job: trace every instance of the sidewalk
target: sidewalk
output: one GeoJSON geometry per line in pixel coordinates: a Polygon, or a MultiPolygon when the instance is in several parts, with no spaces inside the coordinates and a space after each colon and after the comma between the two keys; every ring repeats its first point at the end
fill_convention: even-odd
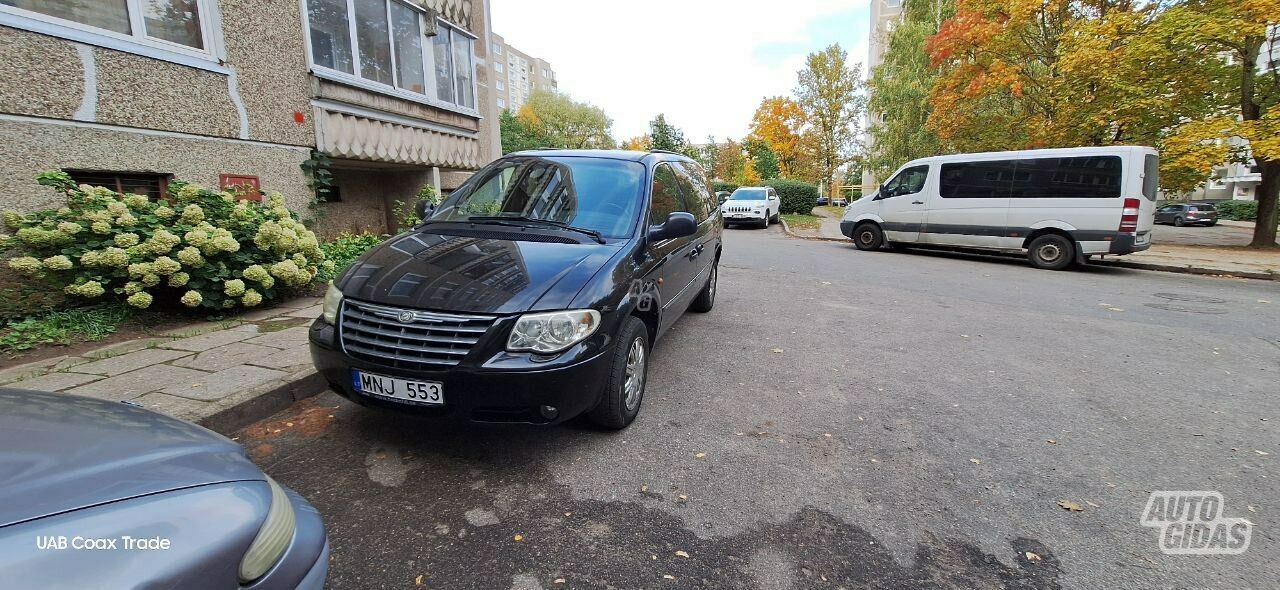
{"type": "Polygon", "coordinates": [[[272,308],[255,310],[222,322],[199,322],[164,332],[158,336],[118,343],[76,356],[55,357],[0,371],[0,385],[12,388],[64,392],[115,401],[127,401],[217,430],[230,431],[263,415],[284,408],[297,400],[323,391],[325,386],[312,367],[307,338],[308,325],[321,313],[321,298],[305,297],[284,302],[272,308]]]}

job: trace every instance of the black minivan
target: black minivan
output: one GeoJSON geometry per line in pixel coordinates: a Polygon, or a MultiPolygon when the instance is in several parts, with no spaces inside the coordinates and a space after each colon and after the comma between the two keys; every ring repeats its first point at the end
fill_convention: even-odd
{"type": "Polygon", "coordinates": [[[309,329],[313,362],[335,391],[360,404],[483,422],[558,423],[586,413],[594,424],[619,430],[637,416],[645,389],[651,346],[687,309],[707,313],[714,304],[723,228],[716,199],[700,165],[679,154],[661,152],[540,150],[512,153],[483,168],[447,197],[423,223],[366,253],[336,280],[325,295],[323,314],[309,329]]]}

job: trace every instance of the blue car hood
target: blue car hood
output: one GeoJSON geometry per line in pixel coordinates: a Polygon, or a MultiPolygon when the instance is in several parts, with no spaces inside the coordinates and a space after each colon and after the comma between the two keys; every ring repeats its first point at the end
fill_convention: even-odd
{"type": "Polygon", "coordinates": [[[514,236],[510,231],[494,232],[497,236],[510,235],[511,239],[466,237],[444,234],[445,229],[434,231],[428,226],[395,237],[364,255],[336,283],[346,297],[385,305],[438,311],[507,314],[565,308],[594,275],[622,248],[616,244],[572,244],[539,242],[514,236]]]}
{"type": "Polygon", "coordinates": [[[0,389],[0,527],[123,499],[201,485],[233,481],[264,480],[264,474],[245,456],[240,445],[201,427],[131,405],[64,394],[0,389]]]}

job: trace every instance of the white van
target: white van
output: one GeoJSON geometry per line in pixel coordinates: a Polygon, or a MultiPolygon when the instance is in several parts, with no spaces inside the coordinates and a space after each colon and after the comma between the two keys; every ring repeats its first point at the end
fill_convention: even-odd
{"type": "Polygon", "coordinates": [[[1124,146],[1053,149],[949,155],[918,159],[903,166],[876,192],[849,205],[841,222],[841,230],[862,250],[875,250],[883,246],[908,245],[1025,253],[1034,267],[1058,270],[1096,255],[1122,255],[1149,249],[1158,187],[1158,154],[1153,148],[1124,146]]]}

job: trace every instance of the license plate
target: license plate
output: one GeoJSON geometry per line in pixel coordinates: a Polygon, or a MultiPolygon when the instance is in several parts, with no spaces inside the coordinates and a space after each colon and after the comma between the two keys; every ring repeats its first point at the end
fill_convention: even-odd
{"type": "Polygon", "coordinates": [[[444,405],[442,383],[408,380],[369,373],[357,370],[352,370],[353,385],[356,391],[371,395],[422,404],[433,405],[444,405]]]}

